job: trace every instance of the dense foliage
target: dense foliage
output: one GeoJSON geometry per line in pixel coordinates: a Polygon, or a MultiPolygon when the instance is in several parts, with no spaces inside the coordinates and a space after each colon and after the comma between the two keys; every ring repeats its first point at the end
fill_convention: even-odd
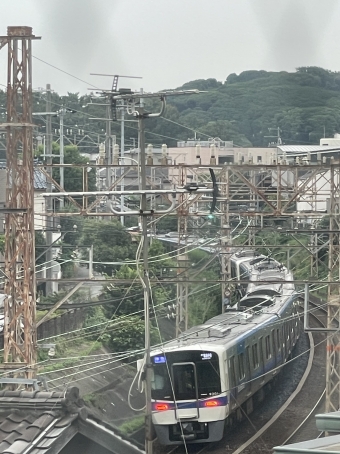
{"type": "MultiPolygon", "coordinates": [[[[169,97],[165,117],[146,121],[146,140],[156,145],[166,143],[170,146],[176,146],[177,140],[184,140],[194,136],[203,140],[209,137],[219,137],[223,140],[231,140],[241,146],[267,146],[269,142],[276,142],[276,132],[279,127],[283,143],[317,144],[324,133],[328,138],[340,130],[340,73],[330,71],[317,67],[299,67],[295,73],[258,71],[248,70],[238,75],[230,74],[223,83],[212,79],[191,81],[183,85],[180,89],[200,89],[202,93],[187,96],[169,97]]],[[[98,98],[94,104],[90,95],[82,96],[77,93],[64,96],[52,93],[52,109],[57,112],[63,105],[71,110],[65,115],[64,122],[65,144],[78,144],[81,152],[97,152],[99,143],[105,141],[105,121],[90,118],[105,118],[105,101],[98,98]]],[[[126,147],[137,143],[137,124],[126,121],[125,126],[126,147]]],[[[42,111],[45,105],[45,93],[34,93],[33,111],[42,111]]],[[[0,90],[0,121],[5,119],[6,104],[5,93],[0,90]]],[[[59,119],[57,115],[51,119],[53,123],[54,140],[57,141],[59,132],[59,119]]],[[[158,111],[160,106],[159,100],[146,102],[146,110],[158,111]]],[[[120,121],[112,123],[112,133],[120,142],[120,121]]],[[[35,117],[39,134],[43,135],[45,131],[43,118],[35,117]]],[[[4,150],[0,150],[0,159],[4,157],[4,150]]]]}

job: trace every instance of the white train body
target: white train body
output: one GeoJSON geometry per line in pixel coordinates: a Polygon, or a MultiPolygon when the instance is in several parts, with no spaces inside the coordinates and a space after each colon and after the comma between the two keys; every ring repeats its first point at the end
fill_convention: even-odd
{"type": "MultiPolygon", "coordinates": [[[[152,419],[159,441],[166,445],[188,442],[213,442],[221,439],[225,428],[230,426],[232,421],[242,419],[243,414],[249,414],[258,401],[263,399],[263,389],[278,373],[282,364],[287,360],[299,336],[299,319],[296,300],[297,296],[293,284],[288,282],[292,280],[292,274],[278,263],[268,259],[266,267],[261,260],[262,267],[254,265],[249,266],[250,283],[246,294],[239,302],[240,310],[231,309],[186,332],[177,339],[166,344],[162,350],[152,352],[151,359],[153,367],[152,396],[152,419]]],[[[254,258],[248,257],[248,263],[254,258]]]]}

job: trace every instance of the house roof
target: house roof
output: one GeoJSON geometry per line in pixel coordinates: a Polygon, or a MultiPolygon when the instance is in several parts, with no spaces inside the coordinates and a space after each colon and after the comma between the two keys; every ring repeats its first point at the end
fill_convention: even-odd
{"type": "Polygon", "coordinates": [[[0,391],[0,453],[5,454],[58,454],[76,434],[81,434],[96,444],[105,448],[109,451],[116,454],[143,454],[143,450],[122,437],[106,424],[91,418],[87,418],[88,412],[83,400],[79,396],[79,388],[72,387],[63,392],[27,391],[0,391]]]}
{"type": "Polygon", "coordinates": [[[34,182],[34,189],[41,190],[46,190],[47,184],[47,182],[45,174],[40,171],[40,169],[36,168],[34,168],[34,174],[33,172],[34,182]]]}
{"type": "Polygon", "coordinates": [[[65,393],[57,392],[31,391],[0,391],[0,452],[4,454],[22,454],[27,451],[31,454],[39,454],[59,452],[78,431],[78,427],[74,422],[80,419],[85,420],[87,416],[87,410],[79,396],[79,388],[71,387],[65,393]]]}
{"type": "Polygon", "coordinates": [[[321,431],[330,432],[334,432],[338,435],[329,436],[301,442],[283,446],[278,446],[273,448],[275,454],[292,453],[327,453],[340,452],[340,411],[316,415],[316,422],[317,428],[321,431]]]}
{"type": "Polygon", "coordinates": [[[280,155],[281,154],[285,152],[285,153],[290,154],[288,153],[297,154],[301,154],[309,152],[311,153],[315,153],[319,152],[326,153],[336,152],[340,151],[340,147],[338,146],[313,145],[280,145],[276,147],[280,155]]]}

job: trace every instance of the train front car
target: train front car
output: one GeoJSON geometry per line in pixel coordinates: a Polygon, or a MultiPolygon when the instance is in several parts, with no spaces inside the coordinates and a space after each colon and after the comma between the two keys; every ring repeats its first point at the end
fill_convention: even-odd
{"type": "Polygon", "coordinates": [[[186,441],[193,443],[218,441],[222,438],[228,403],[227,395],[225,391],[228,387],[224,381],[223,364],[220,352],[216,349],[203,350],[201,345],[201,349],[186,349],[182,347],[176,350],[153,354],[151,358],[153,367],[152,396],[152,419],[159,442],[164,445],[181,444],[186,441]]]}

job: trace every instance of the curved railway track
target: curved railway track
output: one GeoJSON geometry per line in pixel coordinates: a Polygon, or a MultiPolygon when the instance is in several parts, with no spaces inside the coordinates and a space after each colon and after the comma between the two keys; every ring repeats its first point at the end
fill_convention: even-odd
{"type": "MultiPolygon", "coordinates": [[[[278,377],[275,385],[267,395],[264,403],[251,414],[248,418],[238,425],[219,442],[208,444],[167,447],[155,446],[155,453],[162,454],[203,453],[207,452],[217,454],[239,454],[272,453],[272,447],[318,437],[319,433],[316,428],[314,414],[322,411],[323,400],[325,385],[325,344],[326,334],[319,332],[307,333],[302,333],[301,337],[290,361],[286,363],[278,377]]],[[[316,309],[311,311],[310,318],[311,327],[323,327],[326,322],[326,312],[318,300],[313,297],[312,306],[316,309]]]]}

